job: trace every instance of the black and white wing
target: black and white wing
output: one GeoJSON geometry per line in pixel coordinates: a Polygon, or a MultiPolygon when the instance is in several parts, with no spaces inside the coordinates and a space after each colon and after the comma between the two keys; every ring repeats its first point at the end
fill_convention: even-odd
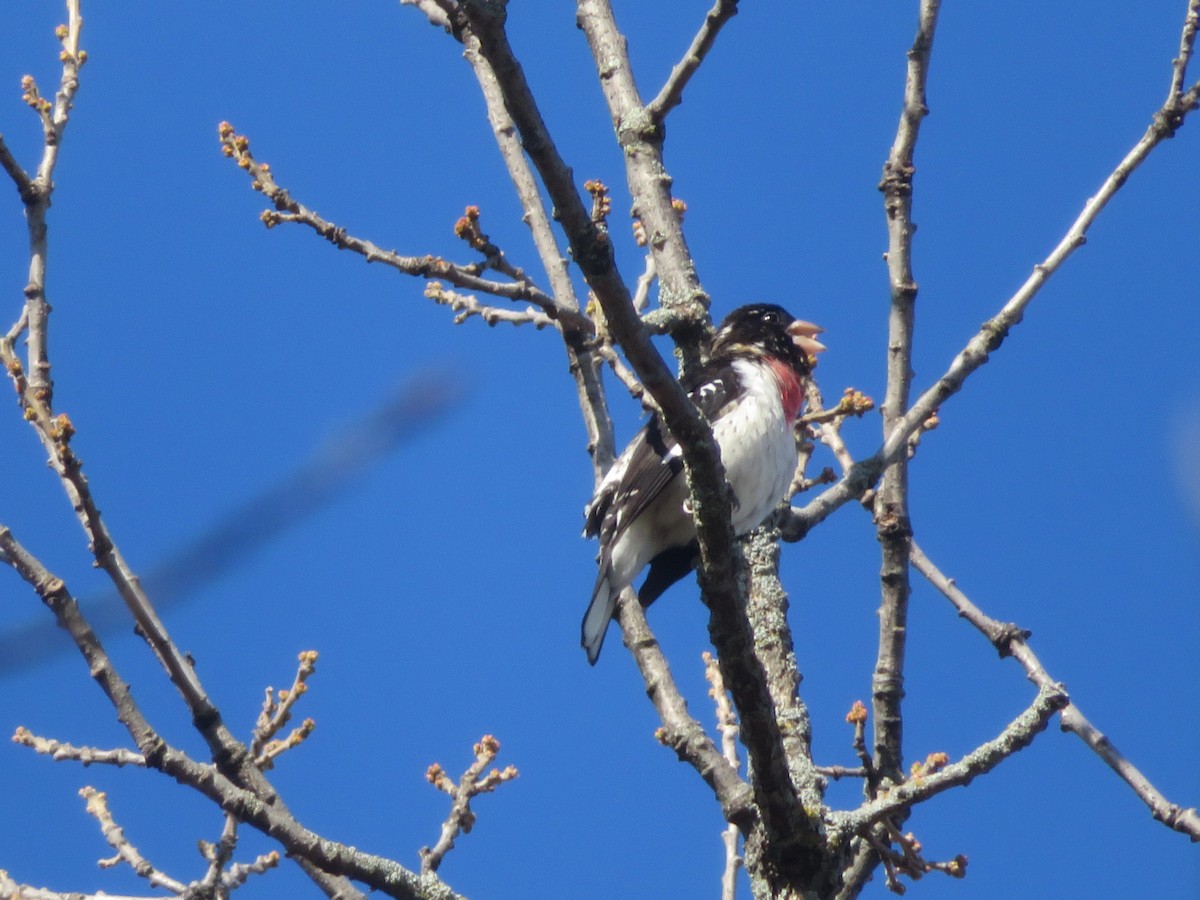
{"type": "MultiPolygon", "coordinates": [[[[683,508],[684,498],[678,482],[684,469],[680,448],[655,417],[644,426],[606,476],[585,512],[585,537],[600,536],[599,573],[582,627],[582,643],[592,664],[598,657],[607,627],[614,613],[617,595],[629,584],[643,565],[650,565],[643,601],[646,605],[695,567],[695,543],[690,518],[683,508]],[[627,533],[644,515],[646,521],[632,533],[627,533]]],[[[739,375],[731,365],[700,367],[688,395],[710,422],[720,417],[734,403],[741,390],[739,375]]]]}
{"type": "MultiPolygon", "coordinates": [[[[683,471],[681,452],[676,441],[666,433],[657,417],[653,417],[635,437],[607,474],[585,511],[584,537],[600,536],[602,545],[617,539],[629,523],[635,520],[683,471]]],[[[733,365],[711,364],[701,367],[689,381],[696,385],[689,390],[688,396],[710,423],[722,415],[741,393],[741,380],[733,365]]]]}

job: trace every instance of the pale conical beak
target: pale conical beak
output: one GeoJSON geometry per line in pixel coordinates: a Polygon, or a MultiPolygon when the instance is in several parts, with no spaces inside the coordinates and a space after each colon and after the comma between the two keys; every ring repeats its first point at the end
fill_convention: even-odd
{"type": "Polygon", "coordinates": [[[795,345],[810,356],[814,356],[818,353],[826,350],[825,346],[815,339],[816,335],[822,333],[824,329],[812,323],[802,320],[797,320],[787,327],[787,332],[795,345]]]}

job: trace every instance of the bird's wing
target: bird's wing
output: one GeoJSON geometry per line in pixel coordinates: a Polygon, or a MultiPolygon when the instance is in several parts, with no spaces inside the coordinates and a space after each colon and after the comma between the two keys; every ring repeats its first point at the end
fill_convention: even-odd
{"type": "Polygon", "coordinates": [[[737,401],[743,392],[742,380],[731,360],[712,360],[707,364],[701,367],[689,378],[685,379],[684,385],[688,390],[688,396],[710,423],[714,422],[725,414],[729,406],[737,401]]]}
{"type": "Polygon", "coordinates": [[[652,418],[629,445],[601,485],[586,512],[585,536],[600,535],[602,542],[609,542],[619,535],[628,524],[636,519],[649,505],[684,469],[678,446],[673,440],[665,440],[657,418],[652,418]]]}
{"type": "MultiPolygon", "coordinates": [[[[585,537],[600,535],[603,544],[614,540],[628,524],[637,518],[684,469],[679,444],[663,430],[658,418],[654,417],[644,427],[626,449],[602,483],[586,511],[585,537]]],[[[741,393],[741,381],[735,369],[727,363],[712,362],[698,369],[685,385],[692,385],[688,396],[710,422],[720,417],[741,393]]]]}

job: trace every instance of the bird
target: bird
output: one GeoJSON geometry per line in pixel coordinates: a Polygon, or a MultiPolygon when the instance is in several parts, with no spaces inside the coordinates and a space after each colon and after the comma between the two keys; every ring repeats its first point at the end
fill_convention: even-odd
{"type": "MultiPolygon", "coordinates": [[[[804,402],[806,384],[818,353],[827,349],[815,337],[824,330],[774,304],[759,303],[738,307],[723,320],[713,337],[709,359],[681,379],[690,399],[711,424],[731,491],[733,529],[739,537],[753,530],[784,500],[798,460],[793,428],[804,402]]],[[[605,475],[585,509],[584,538],[599,537],[598,575],[581,628],[581,644],[591,665],[596,664],[619,595],[648,564],[649,570],[638,597],[646,607],[698,565],[698,544],[680,447],[655,416],[636,434],[605,475]]]]}

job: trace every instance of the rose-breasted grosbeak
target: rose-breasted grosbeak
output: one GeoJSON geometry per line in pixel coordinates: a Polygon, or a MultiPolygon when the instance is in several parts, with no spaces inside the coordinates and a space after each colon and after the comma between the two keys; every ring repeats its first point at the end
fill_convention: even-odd
{"type": "MultiPolygon", "coordinates": [[[[806,382],[816,353],[825,349],[814,337],[823,330],[773,304],[742,306],[727,317],[714,335],[710,359],[683,381],[691,400],[710,422],[732,492],[732,526],[739,536],[753,530],[784,499],[798,460],[793,427],[803,404],[806,382]]],[[[697,565],[697,541],[680,447],[653,417],[613,464],[586,509],[584,537],[600,536],[599,575],[582,626],[582,644],[592,665],[597,660],[619,594],[648,563],[649,571],[638,598],[646,606],[697,565]]]]}

